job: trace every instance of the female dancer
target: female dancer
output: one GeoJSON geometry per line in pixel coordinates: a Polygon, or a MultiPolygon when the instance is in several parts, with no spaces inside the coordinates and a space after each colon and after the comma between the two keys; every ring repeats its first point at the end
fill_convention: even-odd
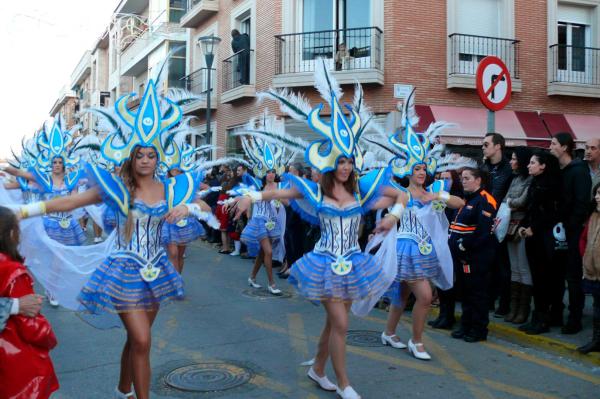
{"type": "MultiPolygon", "coordinates": [[[[249,256],[256,256],[254,266],[248,279],[248,284],[254,288],[262,288],[256,281],[256,277],[263,263],[267,272],[268,282],[267,290],[274,295],[280,295],[282,291],[275,287],[275,282],[273,278],[272,263],[274,252],[280,254],[280,250],[283,246],[283,236],[285,232],[285,209],[280,201],[257,201],[252,207],[251,217],[241,234],[241,241],[247,246],[249,256]]],[[[278,176],[284,169],[286,164],[294,154],[287,154],[284,148],[269,143],[257,138],[249,137],[242,137],[243,148],[253,165],[252,169],[255,176],[252,189],[267,191],[278,189],[278,176]]],[[[266,115],[263,118],[263,129],[269,129],[271,126],[266,115]]],[[[283,256],[275,257],[282,261],[283,256]]],[[[248,126],[255,126],[252,122],[248,126]]]]}
{"type": "Polygon", "coordinates": [[[130,112],[126,106],[130,96],[121,97],[115,105],[116,112],[129,129],[109,135],[102,147],[102,154],[107,160],[123,166],[120,178],[94,165],[89,166],[89,177],[95,179],[98,185],[83,193],[24,206],[20,210],[21,217],[33,216],[49,212],[65,212],[83,206],[98,203],[103,200],[116,210],[118,235],[112,251],[106,259],[94,272],[81,291],[78,299],[88,313],[101,314],[106,311],[117,312],[127,332],[127,339],[122,353],[120,378],[116,394],[120,399],[133,396],[131,389],[132,382],[137,399],[149,399],[150,379],[150,355],[151,328],[161,304],[170,299],[183,298],[182,279],[173,266],[160,242],[161,227],[164,220],[173,223],[193,213],[201,217],[200,209],[210,210],[203,201],[190,202],[196,193],[197,175],[183,174],[165,181],[159,181],[155,177],[159,160],[165,159],[160,135],[179,122],[183,111],[166,97],[164,101],[171,109],[162,111],[154,81],[150,80],[143,97],[137,115],[130,112]],[[117,136],[124,145],[115,147],[117,136]]]}
{"type": "Polygon", "coordinates": [[[446,206],[455,209],[459,208],[464,204],[461,198],[446,193],[443,181],[435,181],[431,186],[426,184],[428,176],[433,177],[437,171],[441,172],[466,166],[476,162],[454,155],[448,155],[442,160],[438,159],[443,149],[441,145],[434,145],[434,140],[441,130],[450,125],[440,122],[432,124],[424,134],[415,133],[412,126],[416,121],[410,119],[409,115],[414,115],[414,93],[411,93],[404,106],[403,128],[404,134],[394,134],[389,138],[389,142],[397,152],[391,152],[396,156],[390,160],[390,166],[395,177],[404,181],[410,200],[398,226],[396,247],[397,259],[397,273],[394,283],[386,295],[390,298],[391,305],[385,330],[381,335],[382,343],[401,350],[407,347],[395,334],[410,292],[414,294],[416,301],[412,313],[412,338],[408,341],[408,350],[416,358],[422,360],[430,360],[431,356],[426,352],[422,339],[425,324],[432,298],[431,281],[443,289],[449,289],[453,284],[453,266],[452,259],[447,243],[448,222],[444,212],[446,206]]]}
{"type": "Polygon", "coordinates": [[[363,109],[361,88],[357,86],[359,100],[354,108],[348,107],[352,114],[351,122],[343,113],[336,97],[341,91],[327,71],[322,61],[317,67],[316,85],[329,103],[332,111],[331,124],[322,121],[319,115],[322,106],[313,109],[301,99],[292,94],[281,92],[267,92],[269,96],[282,102],[282,110],[307,121],[309,126],[326,138],[309,144],[301,140],[277,133],[251,132],[255,136],[267,138],[289,145],[295,150],[305,150],[305,160],[323,174],[319,184],[296,176],[284,174],[284,180],[291,184],[291,188],[259,192],[251,191],[244,196],[236,198],[236,218],[248,209],[252,202],[289,199],[292,207],[306,219],[321,224],[321,237],[313,251],[306,254],[292,266],[289,280],[303,296],[312,301],[320,301],[328,315],[322,332],[314,365],[309,369],[308,376],[323,389],[336,392],[344,399],[361,398],[350,385],[345,366],[345,339],[348,326],[348,313],[353,301],[381,295],[387,287],[384,282],[382,266],[370,255],[362,253],[358,244],[358,234],[361,215],[367,209],[389,206],[395,204],[391,212],[380,223],[379,230],[390,230],[402,214],[403,204],[407,199],[405,194],[384,185],[388,178],[387,170],[375,170],[358,179],[357,172],[362,171],[363,163],[362,151],[358,146],[358,139],[365,126],[361,124],[363,109]],[[330,355],[338,382],[337,388],[324,374],[325,366],[330,355]],[[325,153],[318,150],[325,146],[329,151],[325,153]],[[391,197],[380,198],[383,193],[391,197]]]}

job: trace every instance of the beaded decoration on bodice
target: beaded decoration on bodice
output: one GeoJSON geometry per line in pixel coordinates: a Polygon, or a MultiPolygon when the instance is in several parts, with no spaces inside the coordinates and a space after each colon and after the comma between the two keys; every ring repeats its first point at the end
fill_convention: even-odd
{"type": "Polygon", "coordinates": [[[314,248],[315,252],[330,255],[335,258],[340,257],[347,257],[352,254],[361,250],[358,241],[358,235],[361,218],[360,205],[356,203],[340,209],[334,205],[323,202],[319,213],[321,236],[314,248]]]}
{"type": "Polygon", "coordinates": [[[404,238],[412,240],[419,245],[419,249],[422,254],[426,255],[430,253],[432,248],[431,243],[431,238],[426,230],[419,220],[416,213],[417,209],[424,206],[422,203],[415,199],[413,199],[411,206],[407,207],[400,220],[398,226],[397,238],[404,238]]]}
{"type": "MultiPolygon", "coordinates": [[[[50,200],[57,197],[65,197],[71,194],[67,188],[63,187],[64,188],[53,188],[52,192],[44,194],[43,196],[45,200],[50,200]]],[[[62,221],[64,226],[68,226],[69,220],[72,216],[72,212],[52,212],[54,213],[49,213],[45,216],[52,219],[57,219],[60,221],[62,221]]]]}
{"type": "Polygon", "coordinates": [[[276,201],[258,201],[253,204],[252,213],[252,217],[263,217],[270,220],[275,219],[277,215],[278,210],[276,201]]]}
{"type": "Polygon", "coordinates": [[[161,228],[164,221],[163,217],[167,212],[168,208],[165,201],[161,201],[151,206],[146,205],[141,201],[135,200],[133,209],[130,210],[133,220],[133,225],[131,239],[127,242],[125,234],[127,218],[118,212],[116,212],[116,218],[117,238],[115,244],[114,253],[121,255],[130,255],[148,262],[163,254],[164,249],[160,242],[161,228]]]}

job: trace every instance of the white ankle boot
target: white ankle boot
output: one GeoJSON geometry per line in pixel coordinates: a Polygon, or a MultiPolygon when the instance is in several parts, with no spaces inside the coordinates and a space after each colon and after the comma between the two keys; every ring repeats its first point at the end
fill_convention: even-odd
{"type": "Polygon", "coordinates": [[[239,256],[240,254],[241,246],[241,242],[239,241],[234,241],[234,246],[235,250],[231,253],[229,254],[232,256],[239,256]]]}

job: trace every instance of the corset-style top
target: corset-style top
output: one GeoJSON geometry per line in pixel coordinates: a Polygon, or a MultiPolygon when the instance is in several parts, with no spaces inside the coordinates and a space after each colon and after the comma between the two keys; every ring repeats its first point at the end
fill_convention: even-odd
{"type": "MultiPolygon", "coordinates": [[[[45,200],[50,200],[57,197],[65,197],[70,195],[70,191],[64,187],[62,188],[53,188],[52,192],[48,193],[44,195],[45,200]]],[[[67,220],[72,217],[72,212],[58,212],[49,213],[45,216],[52,219],[67,220]]]]}
{"type": "Polygon", "coordinates": [[[405,238],[413,240],[417,243],[430,242],[430,236],[418,219],[416,213],[416,209],[423,207],[422,203],[415,199],[413,199],[411,206],[407,207],[400,220],[398,227],[397,238],[405,238]]]}
{"type": "Polygon", "coordinates": [[[359,227],[361,219],[360,206],[358,202],[347,206],[341,209],[329,203],[323,202],[318,214],[320,222],[321,236],[314,249],[316,253],[329,255],[335,258],[340,257],[347,257],[357,252],[361,251],[358,241],[359,227]],[[328,208],[335,212],[327,212],[328,208]]]}
{"type": "Polygon", "coordinates": [[[156,204],[149,206],[139,200],[135,200],[133,209],[130,210],[133,220],[133,226],[131,238],[128,242],[125,236],[127,218],[120,213],[116,211],[116,222],[117,236],[112,256],[127,257],[131,257],[143,263],[147,263],[157,259],[166,252],[160,242],[161,228],[164,221],[163,216],[169,211],[165,201],[161,201],[156,204]]]}
{"type": "Polygon", "coordinates": [[[277,218],[277,209],[275,201],[258,201],[253,204],[252,213],[252,217],[263,217],[270,220],[277,218]]]}

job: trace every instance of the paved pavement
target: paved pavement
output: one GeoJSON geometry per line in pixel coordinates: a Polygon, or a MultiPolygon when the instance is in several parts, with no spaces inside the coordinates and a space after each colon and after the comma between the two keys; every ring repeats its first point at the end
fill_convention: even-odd
{"type": "MultiPolygon", "coordinates": [[[[187,295],[185,300],[163,307],[157,319],[153,333],[152,365],[153,369],[152,398],[334,398],[334,394],[318,390],[305,376],[307,368],[299,364],[312,357],[324,317],[323,309],[297,297],[283,279],[279,285],[288,295],[278,298],[268,296],[254,297],[255,292],[245,285],[252,261],[219,254],[205,243],[197,242],[189,248],[184,274],[187,295]],[[174,389],[167,384],[183,386],[196,378],[201,379],[207,389],[236,386],[227,390],[199,393],[174,389]],[[204,368],[200,372],[189,366],[198,364],[204,368]]],[[[351,317],[347,364],[352,386],[366,398],[555,398],[600,398],[600,367],[572,356],[559,356],[552,352],[506,341],[493,336],[485,343],[470,344],[452,339],[446,331],[427,330],[425,343],[433,358],[430,362],[417,361],[405,351],[383,346],[376,341],[384,325],[386,313],[375,309],[366,319],[351,317]]],[[[101,331],[84,324],[73,312],[45,307],[44,311],[54,328],[60,343],[52,355],[62,388],[52,399],[82,398],[89,399],[110,399],[118,378],[120,349],[124,340],[124,329],[101,331]]],[[[409,339],[410,321],[408,316],[402,322],[399,334],[405,341],[409,339]]],[[[333,381],[335,375],[329,364],[327,372],[333,381]]],[[[258,282],[265,283],[266,277],[263,271],[258,282]]]]}

